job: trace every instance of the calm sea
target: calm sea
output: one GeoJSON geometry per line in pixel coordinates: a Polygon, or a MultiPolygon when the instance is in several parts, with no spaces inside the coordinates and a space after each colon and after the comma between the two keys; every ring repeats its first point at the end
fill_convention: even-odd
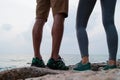
{"type": "MultiPolygon", "coordinates": [[[[23,67],[30,66],[31,62],[33,56],[31,55],[27,55],[29,54],[25,55],[26,54],[22,55],[24,54],[20,55],[21,54],[17,55],[13,54],[15,55],[1,55],[0,58],[0,71],[8,70],[14,68],[23,67]]],[[[81,60],[81,58],[80,54],[59,54],[65,59],[63,59],[67,66],[68,65],[73,65],[77,63],[81,60]]],[[[90,57],[90,62],[105,62],[109,59],[107,59],[108,55],[107,54],[105,55],[96,54],[96,55],[91,54],[90,57]]],[[[50,54],[42,54],[43,58],[45,62],[46,64],[50,56],[50,54]]],[[[117,59],[120,59],[120,55],[119,56],[118,54],[117,59]]]]}

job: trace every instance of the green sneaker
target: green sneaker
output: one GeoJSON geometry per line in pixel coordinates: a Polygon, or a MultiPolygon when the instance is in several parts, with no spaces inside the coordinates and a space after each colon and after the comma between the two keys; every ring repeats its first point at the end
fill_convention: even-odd
{"type": "Polygon", "coordinates": [[[50,69],[61,70],[68,70],[70,68],[66,66],[64,62],[63,62],[61,58],[56,61],[52,58],[50,59],[49,60],[47,64],[47,68],[48,66],[50,69]]]}
{"type": "Polygon", "coordinates": [[[75,68],[72,69],[75,70],[80,71],[91,70],[91,64],[89,62],[85,64],[82,64],[82,62],[78,62],[80,63],[77,63],[75,68]]]}
{"type": "Polygon", "coordinates": [[[40,59],[36,57],[37,58],[33,58],[32,61],[31,67],[32,66],[38,67],[45,68],[45,65],[43,60],[41,59],[40,61],[40,59]]]}
{"type": "Polygon", "coordinates": [[[110,64],[106,65],[103,69],[103,70],[107,70],[117,68],[117,66],[115,65],[108,65],[110,64]]]}

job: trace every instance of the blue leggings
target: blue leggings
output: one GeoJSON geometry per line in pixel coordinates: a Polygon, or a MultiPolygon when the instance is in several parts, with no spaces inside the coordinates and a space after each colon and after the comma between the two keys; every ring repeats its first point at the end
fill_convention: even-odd
{"type": "MultiPolygon", "coordinates": [[[[99,0],[101,1],[102,15],[102,19],[104,27],[106,34],[108,47],[109,53],[109,60],[116,60],[117,51],[118,47],[118,36],[114,23],[114,15],[116,3],[116,0],[99,0]]],[[[88,46],[89,42],[88,43],[88,38],[86,30],[87,25],[88,21],[88,20],[92,12],[94,7],[97,0],[79,0],[78,10],[77,12],[76,25],[77,37],[79,46],[81,53],[81,55],[82,57],[89,56],[88,50],[88,46]]]]}

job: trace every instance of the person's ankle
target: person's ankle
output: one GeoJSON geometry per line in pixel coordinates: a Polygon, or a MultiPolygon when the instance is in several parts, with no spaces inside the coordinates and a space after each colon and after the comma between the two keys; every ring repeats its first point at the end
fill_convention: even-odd
{"type": "Polygon", "coordinates": [[[57,56],[51,56],[51,58],[52,58],[56,61],[61,58],[59,55],[57,56]]]}
{"type": "Polygon", "coordinates": [[[37,59],[42,60],[42,57],[38,56],[34,56],[34,58],[39,58],[37,59]]]}
{"type": "Polygon", "coordinates": [[[87,56],[86,56],[82,58],[82,64],[85,64],[89,62],[89,60],[87,56]]]}
{"type": "Polygon", "coordinates": [[[116,61],[114,60],[109,60],[108,63],[110,65],[116,65],[116,61]]]}

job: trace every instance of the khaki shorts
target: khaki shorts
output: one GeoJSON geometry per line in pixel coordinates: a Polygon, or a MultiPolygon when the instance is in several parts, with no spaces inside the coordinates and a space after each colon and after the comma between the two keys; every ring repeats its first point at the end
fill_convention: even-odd
{"type": "Polygon", "coordinates": [[[68,15],[68,0],[37,0],[36,13],[36,17],[37,19],[41,18],[42,19],[46,19],[47,20],[49,14],[50,8],[51,7],[52,8],[53,16],[56,14],[61,13],[65,15],[66,18],[68,15]]]}

